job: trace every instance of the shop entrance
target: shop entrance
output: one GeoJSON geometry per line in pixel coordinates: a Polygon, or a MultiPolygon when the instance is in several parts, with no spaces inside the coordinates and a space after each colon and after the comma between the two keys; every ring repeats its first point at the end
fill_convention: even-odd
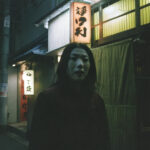
{"type": "Polygon", "coordinates": [[[10,130],[10,131],[21,134],[21,135],[25,135],[25,134],[27,130],[27,97],[25,96],[24,95],[22,87],[23,87],[23,80],[22,82],[21,77],[20,66],[15,67],[9,66],[8,73],[8,127],[10,130]]]}
{"type": "Polygon", "coordinates": [[[23,71],[21,71],[20,74],[20,81],[21,79],[20,84],[20,121],[27,121],[27,105],[28,95],[27,97],[24,93],[24,84],[23,75],[23,71]]]}

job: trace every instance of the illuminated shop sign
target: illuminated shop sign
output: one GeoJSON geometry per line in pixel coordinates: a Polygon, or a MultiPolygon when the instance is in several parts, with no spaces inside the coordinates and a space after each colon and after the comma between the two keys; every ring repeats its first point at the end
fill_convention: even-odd
{"type": "Polygon", "coordinates": [[[73,2],[71,5],[71,42],[89,43],[90,43],[91,39],[91,8],[90,4],[83,3],[77,2],[73,2]]]}
{"type": "Polygon", "coordinates": [[[23,73],[24,87],[24,95],[33,95],[34,93],[34,74],[33,70],[25,70],[23,73]]]}

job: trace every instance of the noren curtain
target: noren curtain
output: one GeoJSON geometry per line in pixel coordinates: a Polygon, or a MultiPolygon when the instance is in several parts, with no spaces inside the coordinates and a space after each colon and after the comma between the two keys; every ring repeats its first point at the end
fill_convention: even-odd
{"type": "Polygon", "coordinates": [[[131,38],[123,41],[96,48],[92,50],[95,60],[97,71],[97,81],[98,91],[105,102],[109,125],[110,130],[110,134],[111,150],[136,150],[137,144],[136,129],[137,125],[136,118],[136,105],[135,90],[136,92],[135,86],[134,63],[134,59],[132,42],[131,38]]]}

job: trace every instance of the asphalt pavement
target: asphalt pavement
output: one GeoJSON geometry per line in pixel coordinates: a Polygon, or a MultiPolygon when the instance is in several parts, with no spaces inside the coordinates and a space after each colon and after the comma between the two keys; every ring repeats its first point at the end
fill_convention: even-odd
{"type": "Polygon", "coordinates": [[[21,137],[13,133],[9,132],[4,132],[6,133],[0,133],[0,150],[28,150],[28,141],[21,137]]]}

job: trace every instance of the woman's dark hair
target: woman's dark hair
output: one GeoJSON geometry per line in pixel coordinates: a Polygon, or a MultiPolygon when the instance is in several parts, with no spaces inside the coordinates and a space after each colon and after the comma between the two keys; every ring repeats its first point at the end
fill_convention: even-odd
{"type": "Polygon", "coordinates": [[[92,88],[92,90],[95,86],[96,80],[96,69],[94,60],[93,55],[90,49],[87,45],[80,43],[72,43],[68,45],[65,48],[61,57],[61,59],[58,65],[57,72],[57,82],[64,82],[68,80],[68,77],[66,72],[69,58],[70,56],[70,54],[74,48],[80,48],[84,49],[87,53],[89,57],[90,65],[89,73],[88,74],[86,78],[84,83],[85,83],[87,87],[88,85],[88,88],[92,88]]]}

